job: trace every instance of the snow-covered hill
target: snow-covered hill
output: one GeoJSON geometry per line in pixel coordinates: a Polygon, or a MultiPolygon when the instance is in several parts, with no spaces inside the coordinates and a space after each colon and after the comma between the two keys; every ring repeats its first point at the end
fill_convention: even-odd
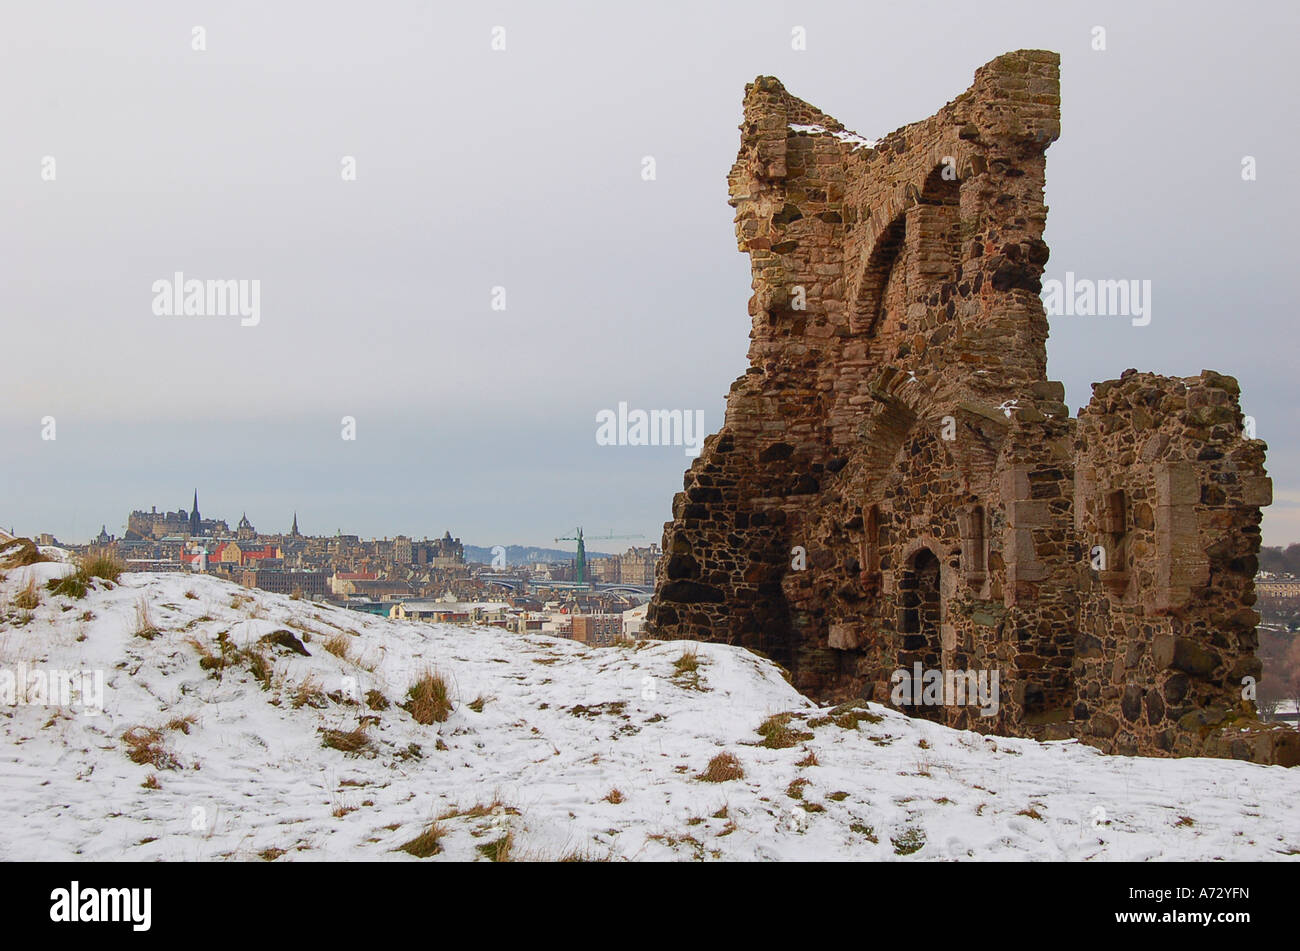
{"type": "Polygon", "coordinates": [[[47,562],[7,569],[0,585],[0,670],[48,677],[52,670],[91,671],[86,699],[95,705],[93,671],[103,673],[102,714],[0,698],[0,859],[386,859],[406,861],[513,859],[836,859],[885,861],[1063,859],[1278,859],[1300,855],[1300,770],[1233,762],[1111,758],[1074,743],[1046,744],[955,731],[877,707],[821,709],[795,692],[774,665],[740,648],[682,642],[590,649],[566,640],[381,619],[187,574],[124,574],[116,586],[96,579],[82,599],[50,592],[45,583],[73,572],[69,563],[47,562]],[[420,723],[401,706],[412,683],[429,669],[446,678],[454,708],[444,722],[420,723]],[[714,756],[732,754],[744,775],[718,783],[703,778],[714,756]]]}

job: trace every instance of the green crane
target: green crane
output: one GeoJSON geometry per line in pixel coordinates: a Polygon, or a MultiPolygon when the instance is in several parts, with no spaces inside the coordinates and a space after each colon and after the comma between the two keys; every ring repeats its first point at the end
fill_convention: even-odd
{"type": "MultiPolygon", "coordinates": [[[[576,570],[576,581],[580,584],[586,584],[586,552],[582,527],[578,527],[575,536],[554,538],[556,542],[572,540],[577,541],[576,570]]],[[[643,535],[616,535],[611,532],[608,536],[593,536],[598,540],[610,540],[643,538],[643,535]]]]}

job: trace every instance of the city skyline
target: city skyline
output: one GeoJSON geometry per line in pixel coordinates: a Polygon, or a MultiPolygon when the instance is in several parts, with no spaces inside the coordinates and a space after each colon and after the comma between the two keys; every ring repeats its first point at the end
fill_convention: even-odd
{"type": "Polygon", "coordinates": [[[1255,419],[1276,491],[1261,526],[1265,545],[1300,541],[1300,425],[1287,314],[1290,242],[1259,237],[1286,234],[1300,207],[1285,168],[1300,146],[1300,129],[1285,121],[1296,10],[1249,4],[1232,12],[1201,4],[1177,17],[1120,3],[1079,10],[1010,2],[998,18],[955,5],[936,32],[925,8],[799,10],[807,49],[792,49],[790,17],[780,3],[755,3],[738,19],[723,6],[628,20],[574,2],[544,10],[507,2],[489,15],[392,3],[367,22],[319,6],[286,4],[257,12],[201,10],[207,48],[190,48],[197,12],[148,3],[121,13],[73,2],[74,17],[36,6],[15,13],[13,35],[43,36],[41,44],[15,44],[0,70],[39,93],[12,103],[0,189],[11,215],[3,235],[8,360],[0,412],[0,521],[25,531],[84,537],[121,509],[170,496],[177,485],[210,485],[215,508],[273,520],[296,503],[316,524],[378,537],[431,524],[462,524],[469,535],[538,544],[579,523],[659,537],[688,463],[680,446],[598,444],[599,415],[621,405],[703,412],[705,433],[720,429],[728,387],[746,368],[748,262],[736,250],[726,186],[745,83],[769,74],[872,139],[949,100],[990,56],[1019,47],[1061,51],[1063,134],[1049,155],[1046,280],[1149,280],[1149,324],[1110,317],[1054,316],[1047,346],[1051,379],[1062,380],[1071,412],[1088,403],[1091,385],[1131,366],[1187,377],[1209,367],[1241,381],[1243,411],[1255,419]],[[260,281],[259,320],[157,314],[154,285],[180,272],[201,281],[260,281]],[[495,23],[508,30],[505,50],[489,45],[495,23]],[[1092,48],[1096,23],[1107,27],[1107,49],[1092,48]],[[355,420],[356,440],[340,439],[343,418],[355,420]],[[1243,157],[1257,162],[1257,177],[1243,181],[1243,157]],[[663,70],[664,50],[690,68],[663,70]],[[58,163],[54,180],[41,177],[45,156],[58,163]],[[46,417],[57,422],[57,440],[42,439],[46,417]]]}
{"type": "MultiPolygon", "coordinates": [[[[197,487],[192,492],[190,508],[151,505],[147,508],[131,509],[126,519],[118,523],[102,522],[99,531],[89,535],[58,537],[57,533],[38,531],[23,533],[14,526],[7,526],[14,534],[34,537],[45,534],[55,535],[59,541],[80,546],[93,545],[99,536],[105,532],[116,540],[123,538],[131,531],[130,522],[136,515],[178,515],[190,525],[189,529],[178,533],[201,539],[233,539],[247,523],[257,538],[327,538],[339,535],[359,538],[363,541],[390,541],[397,538],[424,541],[433,541],[453,537],[458,542],[463,540],[450,526],[441,532],[400,532],[371,535],[338,527],[331,531],[300,531],[298,511],[294,509],[289,516],[290,527],[282,530],[259,527],[259,523],[270,524],[256,517],[250,518],[246,510],[241,509],[239,521],[233,521],[227,513],[205,514],[201,505],[196,505],[199,493],[197,487]],[[192,531],[195,518],[200,518],[202,524],[217,523],[225,526],[225,531],[219,534],[192,531]]],[[[494,541],[490,544],[465,543],[465,547],[491,550],[496,545],[512,548],[537,549],[560,551],[573,538],[557,537],[539,542],[521,542],[513,539],[494,541]]],[[[633,543],[645,540],[645,536],[610,533],[606,535],[588,533],[585,526],[578,526],[587,541],[598,542],[628,541],[626,546],[616,545],[614,549],[658,547],[658,540],[652,540],[640,545],[633,543]]],[[[588,550],[588,556],[597,557],[617,554],[616,549],[608,552],[588,550]]]]}

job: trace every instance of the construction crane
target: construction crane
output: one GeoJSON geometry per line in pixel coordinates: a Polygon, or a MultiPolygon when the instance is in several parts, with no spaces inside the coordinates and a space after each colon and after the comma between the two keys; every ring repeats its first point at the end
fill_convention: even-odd
{"type": "MultiPolygon", "coordinates": [[[[578,584],[586,584],[586,552],[582,527],[578,527],[575,536],[559,537],[555,538],[556,542],[573,540],[577,542],[576,571],[576,580],[578,584]]],[[[593,536],[593,539],[602,541],[643,538],[643,535],[614,535],[611,530],[611,534],[604,536],[593,536]]]]}

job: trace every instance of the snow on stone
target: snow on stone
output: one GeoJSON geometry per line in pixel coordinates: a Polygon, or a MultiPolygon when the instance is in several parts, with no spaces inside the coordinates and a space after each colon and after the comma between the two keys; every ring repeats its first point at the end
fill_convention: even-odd
{"type": "Polygon", "coordinates": [[[834,132],[830,132],[823,126],[816,124],[798,124],[792,123],[788,125],[792,131],[813,134],[830,134],[839,141],[853,145],[852,152],[862,147],[875,148],[879,140],[871,140],[846,130],[834,132]]]}
{"type": "Polygon", "coordinates": [[[957,731],[873,705],[853,711],[820,708],[790,688],[775,665],[742,649],[724,645],[644,641],[639,646],[594,648],[552,637],[390,620],[184,574],[124,574],[116,587],[97,580],[83,600],[52,594],[43,583],[71,572],[71,564],[50,562],[9,570],[0,585],[0,669],[103,671],[103,712],[0,700],[0,860],[384,859],[398,861],[486,860],[482,847],[511,835],[514,858],[550,860],[570,855],[621,860],[1267,860],[1300,855],[1300,771],[1219,760],[1110,758],[1075,742],[1050,744],[957,731]],[[446,722],[423,726],[400,706],[413,679],[431,668],[448,678],[455,707],[446,722]],[[267,690],[244,664],[219,671],[199,666],[204,651],[220,656],[222,633],[229,650],[257,644],[269,634],[287,644],[264,649],[274,665],[267,690]],[[124,738],[135,726],[161,730],[162,767],[132,763],[124,738]],[[353,731],[363,719],[371,748],[356,756],[323,745],[324,730],[353,731]],[[787,748],[766,748],[757,730],[768,716],[785,712],[797,739],[787,748]],[[397,850],[441,816],[441,852],[423,860],[397,850]],[[744,777],[714,784],[697,777],[724,750],[739,759],[744,777]],[[42,602],[30,611],[14,606],[32,579],[42,602]],[[136,635],[143,609],[159,632],[150,640],[136,635]],[[677,669],[686,649],[698,651],[698,671],[677,669]],[[371,710],[366,692],[380,691],[391,706],[371,710]],[[341,633],[347,658],[323,649],[341,633]],[[287,630],[311,656],[292,649],[287,630]]]}

